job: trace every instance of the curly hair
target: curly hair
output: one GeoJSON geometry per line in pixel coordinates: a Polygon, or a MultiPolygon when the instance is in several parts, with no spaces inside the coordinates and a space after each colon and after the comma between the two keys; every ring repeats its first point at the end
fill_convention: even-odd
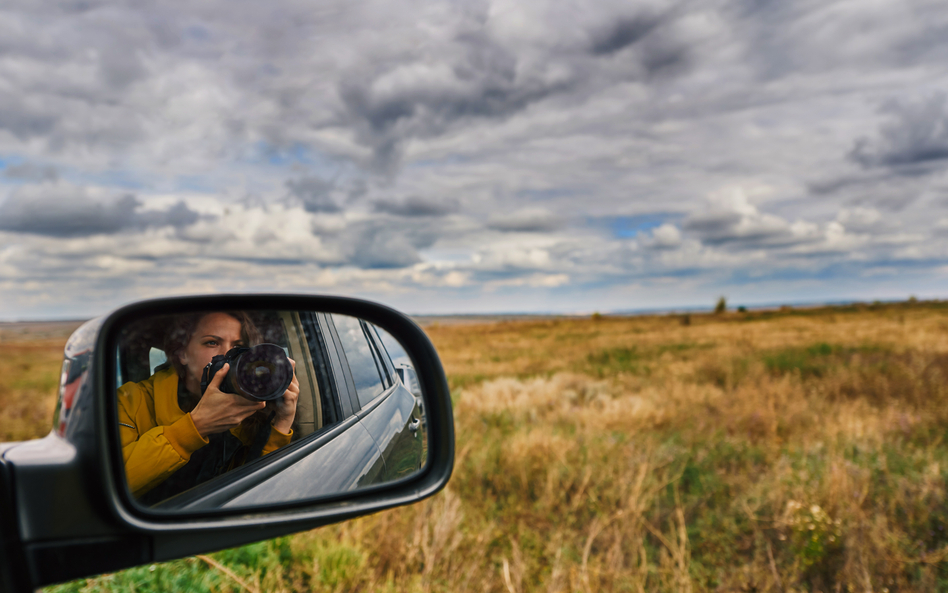
{"type": "MultiPolygon", "coordinates": [[[[179,379],[185,379],[187,370],[180,360],[180,355],[188,345],[198,325],[203,318],[214,312],[203,312],[178,315],[174,317],[165,335],[163,347],[167,357],[177,372],[179,379]]],[[[260,343],[260,334],[250,316],[245,311],[220,311],[223,313],[239,321],[241,326],[241,337],[246,345],[251,346],[260,343]]]]}

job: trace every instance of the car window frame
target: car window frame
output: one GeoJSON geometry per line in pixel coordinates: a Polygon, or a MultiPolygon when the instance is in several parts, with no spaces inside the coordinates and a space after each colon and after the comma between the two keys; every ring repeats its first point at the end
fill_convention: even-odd
{"type": "Polygon", "coordinates": [[[354,380],[345,350],[342,344],[342,340],[332,319],[332,314],[327,314],[328,320],[332,327],[334,336],[337,341],[340,358],[344,365],[346,382],[350,389],[350,395],[353,399],[353,404],[357,414],[362,411],[376,407],[378,402],[390,393],[395,385],[394,380],[386,384],[385,378],[380,369],[380,362],[372,340],[367,334],[363,325],[364,320],[355,318],[359,323],[364,338],[368,342],[371,356],[378,372],[383,388],[381,392],[363,404],[359,399],[354,380]]]}
{"type": "Polygon", "coordinates": [[[384,363],[383,358],[377,344],[373,338],[367,323],[363,320],[359,320],[363,334],[368,344],[384,386],[383,391],[387,390],[395,382],[384,363]]]}
{"type": "Polygon", "coordinates": [[[345,385],[347,399],[342,397],[338,398],[343,402],[343,406],[347,408],[345,417],[347,418],[358,413],[363,408],[358,398],[357,392],[343,345],[342,340],[332,319],[330,314],[318,314],[326,335],[332,343],[336,353],[335,359],[339,365],[337,378],[341,378],[336,385],[345,385]]]}
{"type": "Polygon", "coordinates": [[[378,329],[375,325],[362,320],[366,327],[367,332],[372,336],[371,340],[374,344],[382,363],[390,377],[393,384],[399,382],[398,375],[390,355],[385,347],[380,335],[378,333],[378,329]]]}
{"type": "MultiPolygon", "coordinates": [[[[300,389],[300,399],[307,397],[307,403],[312,406],[312,419],[305,421],[313,423],[313,429],[303,435],[302,430],[294,431],[293,440],[296,441],[317,431],[327,424],[323,411],[324,396],[321,391],[316,375],[315,354],[311,351],[299,311],[283,310],[277,312],[280,319],[284,325],[284,331],[286,335],[287,349],[290,356],[296,363],[295,372],[300,389]]],[[[303,424],[299,418],[300,401],[297,403],[297,416],[292,424],[299,429],[303,424]]]]}
{"type": "Polygon", "coordinates": [[[310,341],[315,342],[316,349],[319,353],[317,364],[317,377],[322,376],[326,377],[325,386],[327,391],[322,400],[330,407],[330,418],[324,418],[323,426],[331,425],[342,421],[352,415],[350,396],[342,397],[342,392],[347,390],[339,362],[333,354],[337,349],[326,327],[325,321],[320,318],[322,313],[310,311],[300,311],[300,315],[303,334],[312,355],[314,350],[310,341]]]}

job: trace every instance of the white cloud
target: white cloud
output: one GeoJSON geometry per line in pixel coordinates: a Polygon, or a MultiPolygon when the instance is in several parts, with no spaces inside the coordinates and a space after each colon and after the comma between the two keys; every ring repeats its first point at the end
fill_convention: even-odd
{"type": "Polygon", "coordinates": [[[651,246],[664,249],[675,248],[681,245],[682,237],[680,230],[675,226],[668,223],[664,223],[652,231],[652,240],[649,242],[651,246]]]}

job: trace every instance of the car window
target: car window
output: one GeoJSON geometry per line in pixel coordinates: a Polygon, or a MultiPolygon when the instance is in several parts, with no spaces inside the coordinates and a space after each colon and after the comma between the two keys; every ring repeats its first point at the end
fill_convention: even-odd
{"type": "Polygon", "coordinates": [[[380,339],[393,365],[398,366],[413,366],[410,358],[398,340],[396,339],[383,329],[377,327],[373,325],[373,327],[380,339]]]}
{"type": "Polygon", "coordinates": [[[360,405],[364,406],[384,391],[385,387],[379,365],[365,334],[361,322],[356,318],[333,314],[332,318],[344,350],[356,389],[360,405]]]}
{"type": "Polygon", "coordinates": [[[149,375],[155,374],[157,367],[167,362],[167,354],[162,350],[152,346],[149,351],[149,375]]]}

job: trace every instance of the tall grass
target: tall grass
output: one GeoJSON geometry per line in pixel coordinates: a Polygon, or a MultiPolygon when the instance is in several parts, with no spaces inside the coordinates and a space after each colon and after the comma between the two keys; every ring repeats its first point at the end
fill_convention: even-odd
{"type": "Polygon", "coordinates": [[[64,339],[43,339],[26,341],[0,341],[0,442],[25,440],[43,435],[50,430],[60,377],[64,339]]]}
{"type": "Polygon", "coordinates": [[[66,584],[52,590],[357,591],[948,591],[948,444],[948,315],[940,305],[912,303],[905,305],[692,316],[686,326],[675,317],[573,319],[469,325],[440,325],[428,328],[448,371],[454,397],[458,444],[455,475],[444,492],[425,502],[323,529],[223,552],[66,584]]]}

